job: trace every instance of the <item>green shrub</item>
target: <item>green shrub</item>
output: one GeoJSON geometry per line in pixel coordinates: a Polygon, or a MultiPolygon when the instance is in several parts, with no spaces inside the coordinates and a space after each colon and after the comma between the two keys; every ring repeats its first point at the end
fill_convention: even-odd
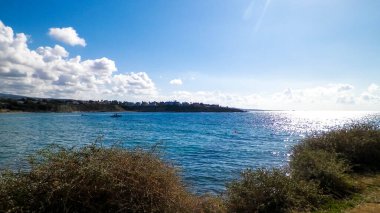
{"type": "Polygon", "coordinates": [[[322,189],[325,194],[333,195],[333,197],[338,198],[342,198],[347,196],[354,192],[354,186],[352,182],[347,174],[350,168],[348,164],[342,159],[337,158],[336,153],[327,152],[323,150],[310,150],[298,144],[293,150],[293,154],[292,158],[290,162],[291,173],[292,177],[299,180],[309,181],[316,183],[322,189]]]}
{"type": "MultiPolygon", "coordinates": [[[[183,185],[175,168],[161,160],[155,153],[138,150],[131,151],[119,148],[103,148],[92,145],[77,149],[69,149],[58,147],[51,147],[40,152],[30,160],[30,170],[14,172],[9,171],[0,173],[0,212],[115,212],[119,211],[124,212],[211,212],[206,209],[214,209],[217,202],[195,196],[189,193],[183,185]]],[[[222,211],[223,206],[219,206],[222,211]]]]}
{"type": "Polygon", "coordinates": [[[380,129],[377,125],[361,124],[354,124],[341,129],[335,130],[320,134],[316,134],[305,139],[300,145],[311,150],[323,150],[330,153],[336,153],[338,157],[342,158],[348,161],[354,172],[380,171],[380,129]]]}
{"type": "Polygon", "coordinates": [[[286,174],[285,170],[279,169],[266,170],[264,169],[259,169],[257,170],[247,170],[241,174],[241,179],[234,181],[227,186],[227,196],[226,200],[227,206],[229,212],[288,212],[292,210],[308,210],[313,208],[326,200],[326,197],[322,196],[315,184],[302,181],[297,181],[286,174]]]}

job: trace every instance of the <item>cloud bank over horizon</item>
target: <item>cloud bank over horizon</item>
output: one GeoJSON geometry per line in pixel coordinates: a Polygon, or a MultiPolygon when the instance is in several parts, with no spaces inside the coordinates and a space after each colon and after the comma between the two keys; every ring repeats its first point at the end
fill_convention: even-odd
{"type": "Polygon", "coordinates": [[[294,89],[288,88],[281,92],[270,94],[253,94],[245,95],[212,91],[198,91],[194,92],[184,91],[175,91],[169,96],[171,100],[197,102],[201,102],[224,105],[225,106],[234,106],[249,109],[291,110],[378,110],[380,109],[380,86],[376,84],[371,84],[367,90],[357,93],[353,85],[347,84],[327,84],[329,85],[322,86],[299,89],[294,89]]]}
{"type": "MultiPolygon", "coordinates": [[[[62,46],[58,45],[51,46],[42,46],[33,50],[28,47],[28,36],[23,33],[15,33],[12,28],[0,21],[0,93],[7,93],[38,97],[88,99],[98,100],[102,99],[128,101],[159,101],[174,100],[190,102],[201,102],[234,107],[268,109],[285,109],[308,110],[313,109],[338,110],[342,109],[349,110],[380,110],[380,87],[378,83],[372,83],[365,91],[360,91],[350,84],[337,83],[307,88],[287,88],[282,91],[271,94],[261,93],[251,93],[239,94],[220,91],[217,88],[213,91],[198,91],[174,90],[163,93],[156,85],[146,72],[135,72],[125,73],[118,71],[115,61],[105,57],[83,60],[81,56],[70,57],[70,53],[62,46]]],[[[80,38],[73,27],[66,28],[50,28],[49,35],[59,41],[72,46],[86,46],[85,38],[80,38]]],[[[179,86],[183,84],[182,79],[174,78],[168,84],[179,86]]]]}

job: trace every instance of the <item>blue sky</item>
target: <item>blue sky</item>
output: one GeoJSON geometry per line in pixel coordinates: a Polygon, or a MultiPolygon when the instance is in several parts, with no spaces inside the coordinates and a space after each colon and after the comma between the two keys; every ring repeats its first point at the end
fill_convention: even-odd
{"type": "MultiPolygon", "coordinates": [[[[0,59],[1,92],[9,92],[27,95],[66,97],[85,99],[97,98],[127,100],[162,100],[199,101],[246,108],[289,109],[380,110],[380,85],[380,0],[321,0],[317,1],[283,0],[240,0],[232,1],[206,0],[104,1],[33,1],[1,0],[0,19],[4,27],[12,28],[14,41],[17,33],[25,33],[27,48],[21,51],[26,58],[34,57],[32,51],[41,55],[22,65],[9,58],[0,59]],[[48,33],[51,28],[61,29],[71,27],[87,45],[70,44],[61,37],[48,33]],[[62,54],[53,61],[47,58],[45,50],[36,51],[40,47],[52,47],[56,45],[64,48],[68,55],[62,54]],[[82,58],[75,66],[70,60],[78,55],[82,58]],[[65,71],[57,65],[75,68],[65,71]],[[17,69],[17,78],[10,74],[17,69]],[[38,89],[35,84],[45,86],[38,89]]],[[[12,48],[9,42],[5,48],[12,48]]]]}

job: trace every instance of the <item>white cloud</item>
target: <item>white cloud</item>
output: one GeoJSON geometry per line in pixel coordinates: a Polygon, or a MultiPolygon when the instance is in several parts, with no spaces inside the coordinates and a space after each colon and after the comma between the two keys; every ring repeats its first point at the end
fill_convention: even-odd
{"type": "Polygon", "coordinates": [[[169,83],[173,85],[182,85],[183,83],[181,79],[174,79],[169,82],[169,83]]]}
{"type": "Polygon", "coordinates": [[[55,60],[65,58],[69,56],[69,53],[62,47],[58,45],[56,45],[52,48],[53,47],[38,47],[36,51],[38,54],[43,56],[43,60],[46,62],[54,61],[55,60]]]}
{"type": "Polygon", "coordinates": [[[328,85],[309,88],[297,89],[288,89],[284,91],[279,93],[275,93],[272,98],[273,105],[282,106],[282,108],[292,109],[295,108],[299,109],[303,108],[308,109],[327,109],[333,107],[345,108],[343,105],[352,105],[356,103],[353,93],[354,86],[347,84],[330,84],[328,85]]]}
{"type": "Polygon", "coordinates": [[[121,74],[115,75],[113,77],[113,83],[112,92],[115,93],[128,94],[139,95],[143,94],[144,95],[154,95],[156,94],[156,90],[155,86],[153,82],[145,72],[143,72],[133,73],[133,72],[128,75],[121,74]]]}
{"type": "Polygon", "coordinates": [[[368,89],[361,94],[361,98],[364,102],[376,104],[374,103],[380,103],[380,86],[379,86],[376,84],[372,83],[368,88],[368,89]]]}
{"type": "Polygon", "coordinates": [[[117,72],[117,68],[114,61],[105,57],[97,59],[92,59],[82,60],[80,56],[69,58],[69,54],[63,47],[56,45],[53,47],[40,47],[35,50],[28,49],[27,38],[23,33],[14,34],[12,28],[5,26],[0,20],[0,92],[40,97],[70,98],[87,99],[120,99],[118,100],[133,99],[140,100],[146,98],[146,96],[153,97],[156,93],[156,88],[154,83],[145,72],[122,74],[117,72]]]}
{"type": "Polygon", "coordinates": [[[59,41],[70,45],[73,46],[79,45],[80,46],[86,46],[86,41],[82,38],[80,38],[75,29],[71,27],[67,27],[65,28],[50,28],[48,34],[53,38],[59,41]]]}
{"type": "Polygon", "coordinates": [[[380,86],[377,85],[373,83],[368,87],[368,92],[378,94],[380,94],[380,86]]]}
{"type": "Polygon", "coordinates": [[[355,103],[355,98],[353,96],[349,95],[343,95],[345,96],[341,96],[337,97],[337,103],[342,104],[355,104],[356,102],[355,103]]]}
{"type": "Polygon", "coordinates": [[[343,92],[352,90],[355,88],[351,85],[347,84],[336,84],[338,85],[333,85],[333,87],[335,87],[337,92],[343,92]]]}

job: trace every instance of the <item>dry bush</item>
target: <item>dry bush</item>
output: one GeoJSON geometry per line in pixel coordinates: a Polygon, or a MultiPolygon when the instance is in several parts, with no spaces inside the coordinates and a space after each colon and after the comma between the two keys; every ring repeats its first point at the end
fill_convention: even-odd
{"type": "MultiPolygon", "coordinates": [[[[41,151],[30,160],[30,170],[14,172],[9,171],[1,173],[0,182],[0,212],[6,211],[13,212],[135,212],[213,212],[220,203],[207,199],[198,197],[188,192],[182,183],[176,168],[162,161],[158,155],[153,152],[138,150],[132,151],[120,148],[104,148],[94,145],[76,149],[70,149],[59,147],[50,147],[41,151]]],[[[223,211],[223,205],[219,208],[223,211]]]]}

